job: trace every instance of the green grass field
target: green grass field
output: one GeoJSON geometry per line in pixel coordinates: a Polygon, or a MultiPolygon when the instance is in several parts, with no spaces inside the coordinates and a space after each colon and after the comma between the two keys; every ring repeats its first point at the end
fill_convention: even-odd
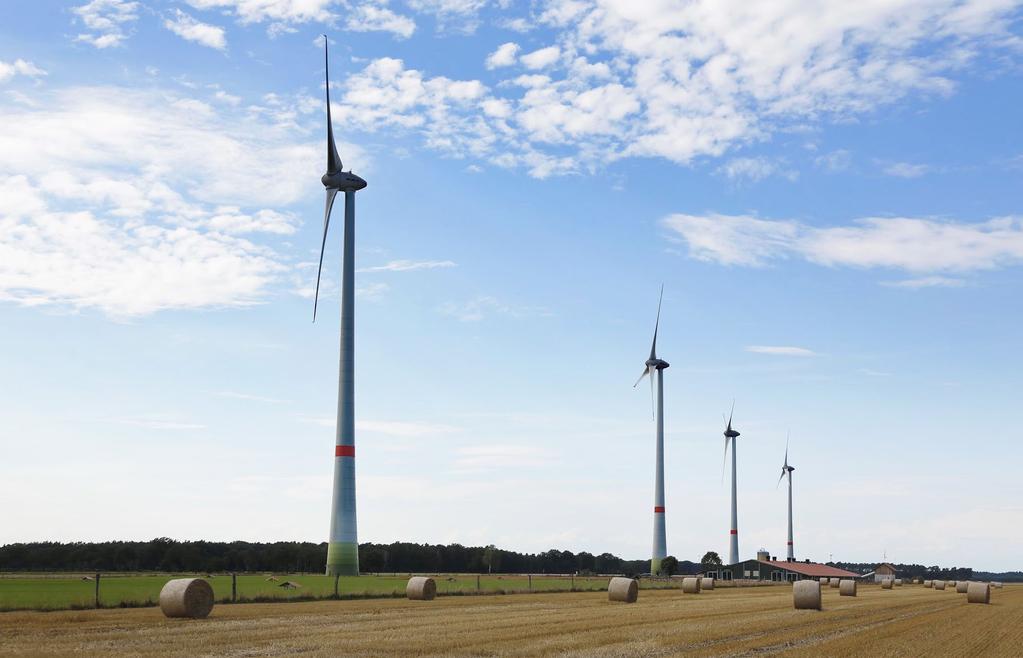
{"type": "MultiPolygon", "coordinates": [[[[23,610],[59,610],[89,608],[94,606],[95,582],[82,580],[83,575],[60,574],[47,576],[37,575],[6,575],[0,578],[0,611],[23,610]]],[[[267,580],[268,575],[237,575],[237,598],[238,602],[249,601],[325,598],[333,596],[334,578],[321,575],[278,574],[276,582],[267,580]],[[280,587],[286,580],[301,585],[296,590],[280,587]]],[[[103,574],[100,580],[100,607],[129,607],[155,605],[162,587],[170,578],[192,576],[196,574],[171,574],[149,575],[127,574],[103,574]]],[[[525,575],[487,575],[479,577],[479,593],[488,594],[529,592],[564,591],[574,590],[593,591],[607,589],[608,577],[533,576],[531,580],[525,575]]],[[[341,597],[362,598],[404,596],[408,575],[363,575],[341,578],[339,585],[341,597]]],[[[439,595],[477,594],[477,575],[435,575],[439,595]]],[[[216,575],[209,579],[219,602],[230,602],[232,595],[232,579],[230,575],[216,575]]],[[[679,587],[665,581],[641,581],[644,588],[679,587]]]]}

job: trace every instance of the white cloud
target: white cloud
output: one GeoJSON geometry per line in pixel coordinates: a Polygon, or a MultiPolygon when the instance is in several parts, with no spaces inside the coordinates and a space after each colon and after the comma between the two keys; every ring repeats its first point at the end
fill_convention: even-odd
{"type": "Polygon", "coordinates": [[[551,457],[549,451],[530,445],[496,444],[465,447],[457,449],[458,456],[455,460],[455,466],[460,470],[495,470],[510,468],[527,468],[540,467],[550,463],[551,457]]]}
{"type": "Polygon", "coordinates": [[[927,165],[923,164],[915,164],[903,162],[898,162],[889,165],[884,168],[884,173],[891,176],[905,178],[917,178],[922,176],[929,172],[931,168],[927,165]]]}
{"type": "MultiPolygon", "coordinates": [[[[534,177],[594,169],[624,157],[658,157],[685,164],[700,156],[719,156],[745,144],[769,139],[778,130],[811,129],[823,121],[852,121],[909,97],[941,97],[956,90],[950,75],[963,76],[1010,45],[1009,24],[1013,9],[1006,3],[983,0],[899,0],[871,3],[852,11],[840,0],[813,3],[750,3],[737,0],[707,0],[630,3],[599,0],[549,0],[538,7],[538,20],[554,30],[556,43],[517,58],[527,68],[545,73],[510,77],[489,88],[480,85],[477,101],[456,103],[440,94],[423,93],[427,80],[443,85],[480,82],[451,80],[404,67],[399,60],[377,59],[350,80],[354,100],[373,107],[365,123],[421,131],[428,146],[462,157],[472,157],[503,167],[523,167],[534,177]]],[[[420,2],[419,9],[474,13],[477,2],[420,2]]],[[[833,171],[848,166],[848,153],[840,150],[819,157],[818,165],[833,171]]],[[[491,53],[487,65],[498,71],[511,62],[511,46],[491,53]]]]}
{"type": "Polygon", "coordinates": [[[328,10],[332,6],[340,6],[339,0],[186,0],[189,5],[201,10],[218,9],[225,9],[238,16],[242,23],[256,23],[268,20],[286,23],[298,23],[314,21],[329,23],[334,15],[328,10]]]}
{"type": "Polygon", "coordinates": [[[561,54],[561,49],[557,46],[549,46],[521,56],[520,60],[524,66],[530,69],[543,69],[557,62],[561,54]]]}
{"type": "Polygon", "coordinates": [[[718,173],[724,175],[731,180],[746,180],[757,182],[776,175],[791,181],[797,180],[799,175],[797,171],[785,168],[779,163],[764,157],[743,157],[730,159],[717,169],[718,173]]]}
{"type": "Polygon", "coordinates": [[[851,163],[851,154],[848,150],[842,149],[838,149],[822,155],[815,158],[815,164],[819,167],[830,173],[835,173],[844,171],[848,169],[851,163]]]}
{"type": "Polygon", "coordinates": [[[175,8],[173,18],[164,19],[164,27],[186,40],[192,41],[208,47],[220,50],[226,49],[227,43],[224,29],[217,26],[200,22],[191,16],[175,8]]]}
{"type": "Polygon", "coordinates": [[[124,418],[112,419],[112,422],[155,430],[194,430],[205,429],[206,425],[189,422],[185,422],[163,418],[137,417],[124,418]]]}
{"type": "Polygon", "coordinates": [[[214,106],[168,91],[86,87],[53,91],[40,98],[39,109],[11,104],[0,107],[0,299],[24,305],[53,305],[73,309],[97,309],[113,317],[132,317],[166,309],[242,306],[258,303],[286,268],[280,256],[258,239],[258,235],[292,233],[297,222],[293,216],[270,209],[305,198],[319,176],[320,147],[290,126],[277,124],[271,117],[228,106],[214,106]],[[253,184],[251,171],[262,172],[258,186],[253,184]]]}
{"type": "Polygon", "coordinates": [[[452,27],[464,33],[473,33],[479,24],[479,12],[488,4],[487,0],[406,0],[409,7],[416,11],[433,15],[437,19],[440,29],[452,27]]]}
{"type": "Polygon", "coordinates": [[[464,302],[448,302],[442,305],[439,310],[443,314],[454,317],[463,322],[478,322],[491,315],[503,315],[516,318],[535,315],[544,316],[551,315],[550,311],[541,307],[534,307],[512,306],[500,301],[496,298],[488,295],[481,295],[464,302]]]}
{"type": "Polygon", "coordinates": [[[961,287],[966,284],[963,279],[943,276],[926,276],[894,281],[883,282],[884,286],[913,289],[937,287],[961,287]]]}
{"type": "Polygon", "coordinates": [[[38,67],[32,62],[17,58],[14,62],[8,63],[0,60],[0,82],[4,82],[9,79],[17,75],[32,77],[38,77],[47,75],[47,72],[38,67]]]}
{"type": "Polygon", "coordinates": [[[90,44],[98,48],[104,48],[118,46],[127,38],[126,28],[138,19],[138,2],[124,0],[92,0],[86,4],[72,8],[72,12],[80,19],[88,31],[77,35],[76,40],[90,44]]]}
{"type": "Polygon", "coordinates": [[[423,261],[395,260],[382,265],[359,269],[360,272],[379,272],[388,271],[395,272],[412,271],[426,269],[448,268],[457,266],[454,262],[449,260],[439,261],[423,261]]]}
{"type": "MultiPolygon", "coordinates": [[[[1023,264],[1023,217],[1003,217],[975,223],[899,217],[858,219],[849,225],[817,228],[791,220],[766,220],[745,216],[676,214],[663,219],[663,225],[688,245],[690,253],[695,258],[730,265],[762,266],[773,260],[796,257],[821,265],[897,269],[915,273],[966,272],[1023,264]]],[[[903,287],[948,284],[950,280],[923,278],[903,287]]]]}
{"type": "Polygon", "coordinates": [[[805,348],[790,346],[762,346],[754,345],[745,347],[746,352],[779,356],[809,357],[818,356],[816,352],[805,348]]]}
{"type": "Polygon", "coordinates": [[[277,404],[287,402],[286,400],[278,399],[255,395],[231,391],[220,391],[215,394],[219,397],[242,400],[277,404]]]}
{"type": "Polygon", "coordinates": [[[487,56],[485,63],[487,69],[493,69],[513,65],[516,61],[518,52],[520,48],[515,42],[508,42],[503,44],[487,56]]]}
{"type": "Polygon", "coordinates": [[[415,21],[407,16],[400,15],[383,6],[367,3],[354,6],[346,15],[346,29],[359,32],[378,31],[390,32],[399,37],[407,39],[412,36],[416,28],[415,21]]]}

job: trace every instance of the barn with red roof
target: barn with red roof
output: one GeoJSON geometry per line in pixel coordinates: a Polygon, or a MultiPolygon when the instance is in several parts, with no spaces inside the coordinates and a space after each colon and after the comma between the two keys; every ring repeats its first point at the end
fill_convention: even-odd
{"type": "Polygon", "coordinates": [[[860,574],[835,567],[810,561],[778,560],[769,555],[767,551],[760,551],[756,559],[745,560],[732,565],[725,565],[706,571],[704,575],[725,581],[736,580],[746,580],[776,582],[791,582],[801,580],[826,580],[830,578],[859,578],[860,574]]]}

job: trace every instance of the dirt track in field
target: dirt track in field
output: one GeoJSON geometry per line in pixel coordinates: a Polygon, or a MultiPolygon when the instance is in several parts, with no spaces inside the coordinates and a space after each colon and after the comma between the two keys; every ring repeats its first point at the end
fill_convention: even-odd
{"type": "Polygon", "coordinates": [[[922,655],[1023,656],[1023,585],[993,591],[990,605],[967,604],[965,595],[910,586],[884,591],[876,587],[861,587],[858,598],[840,597],[835,589],[824,589],[824,611],[793,611],[790,587],[780,586],[742,590],[722,589],[689,596],[677,591],[642,591],[638,604],[612,604],[601,594],[585,593],[443,598],[430,602],[382,600],[272,604],[218,605],[207,620],[169,620],[157,608],[41,613],[0,613],[0,656],[80,655],[85,656],[397,656],[420,655],[451,656],[765,656],[918,656],[922,655]]]}

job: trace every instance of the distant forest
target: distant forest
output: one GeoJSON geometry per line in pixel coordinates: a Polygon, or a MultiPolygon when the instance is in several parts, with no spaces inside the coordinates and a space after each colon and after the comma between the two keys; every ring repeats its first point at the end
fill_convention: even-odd
{"type": "MultiPolygon", "coordinates": [[[[327,543],[281,542],[276,543],[180,541],[167,538],[159,538],[146,542],[58,543],[54,542],[20,543],[0,546],[0,572],[127,572],[140,571],[217,573],[232,572],[277,572],[322,573],[325,569],[327,543]]],[[[469,547],[456,544],[438,545],[398,542],[390,544],[360,544],[360,568],[367,573],[458,573],[641,574],[649,571],[649,560],[626,560],[609,553],[596,555],[586,552],[575,553],[555,549],[533,554],[510,551],[491,546],[469,547]]],[[[976,572],[966,567],[947,568],[914,564],[894,564],[901,576],[961,580],[973,578],[1023,582],[1023,572],[994,573],[976,572]]],[[[701,571],[700,563],[668,557],[663,564],[672,574],[693,574],[701,571]]],[[[877,564],[833,562],[828,564],[859,573],[871,572],[877,564]]]]}
{"type": "MultiPolygon", "coordinates": [[[[53,543],[49,542],[0,545],[0,571],[12,572],[111,571],[214,572],[293,572],[316,573],[325,571],[327,545],[304,542],[279,542],[271,543],[190,541],[180,542],[165,537],[145,542],[53,543]]],[[[595,555],[585,552],[575,553],[553,549],[541,553],[525,554],[493,547],[468,547],[457,544],[435,545],[398,542],[386,545],[369,543],[361,544],[359,548],[361,570],[365,572],[502,573],[615,573],[636,574],[649,571],[649,560],[625,560],[609,553],[595,555]]],[[[698,573],[699,564],[671,559],[669,563],[679,574],[698,573]]]]}

